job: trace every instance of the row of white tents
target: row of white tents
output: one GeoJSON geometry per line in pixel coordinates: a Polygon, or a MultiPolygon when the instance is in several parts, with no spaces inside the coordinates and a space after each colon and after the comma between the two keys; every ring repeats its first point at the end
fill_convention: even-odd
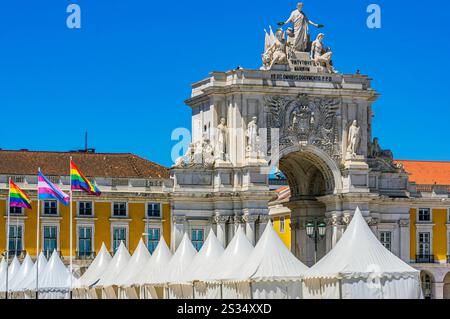
{"type": "MultiPolygon", "coordinates": [[[[163,238],[155,251],[151,256],[142,240],[131,257],[125,245],[121,244],[113,258],[108,252],[105,245],[85,273],[78,279],[73,279],[73,298],[82,299],[316,299],[422,299],[420,273],[389,252],[376,238],[358,208],[349,227],[333,250],[310,269],[301,263],[285,246],[269,223],[255,248],[249,242],[242,228],[238,229],[234,238],[225,250],[212,230],[201,250],[197,252],[186,234],[174,255],[163,238]]],[[[55,252],[46,265],[45,257],[40,255],[39,298],[68,298],[71,280],[69,272],[55,252]]],[[[35,292],[36,274],[31,258],[27,257],[21,266],[15,258],[8,270],[5,261],[0,265],[0,293],[5,290],[4,284],[6,271],[9,271],[10,284],[8,289],[14,298],[32,298],[35,292]]]]}

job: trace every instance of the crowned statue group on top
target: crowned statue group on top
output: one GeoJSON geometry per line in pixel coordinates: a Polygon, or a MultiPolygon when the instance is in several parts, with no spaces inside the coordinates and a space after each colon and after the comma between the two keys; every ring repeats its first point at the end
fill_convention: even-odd
{"type": "Polygon", "coordinates": [[[297,9],[293,11],[288,19],[284,22],[277,23],[280,27],[274,34],[270,26],[270,32],[265,31],[266,35],[265,42],[265,51],[262,58],[263,62],[263,70],[272,70],[275,65],[289,65],[289,60],[295,58],[298,54],[309,53],[309,58],[319,70],[323,70],[329,73],[338,73],[333,67],[332,59],[332,53],[331,49],[324,46],[323,41],[325,36],[322,32],[318,34],[316,40],[311,43],[309,32],[309,25],[322,29],[325,25],[317,24],[310,20],[303,11],[304,3],[297,3],[297,9]],[[284,31],[282,26],[291,24],[294,26],[284,31]]]}

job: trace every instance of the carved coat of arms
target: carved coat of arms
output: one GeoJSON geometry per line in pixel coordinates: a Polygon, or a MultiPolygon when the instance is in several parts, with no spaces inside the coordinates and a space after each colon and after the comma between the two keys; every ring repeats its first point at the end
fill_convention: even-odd
{"type": "Polygon", "coordinates": [[[337,159],[341,156],[337,138],[338,132],[336,114],[339,107],[339,101],[331,99],[311,99],[305,96],[300,96],[296,99],[279,96],[266,98],[266,104],[269,121],[269,127],[280,129],[280,149],[286,148],[296,144],[305,146],[312,145],[319,147],[326,152],[332,157],[337,159]]]}

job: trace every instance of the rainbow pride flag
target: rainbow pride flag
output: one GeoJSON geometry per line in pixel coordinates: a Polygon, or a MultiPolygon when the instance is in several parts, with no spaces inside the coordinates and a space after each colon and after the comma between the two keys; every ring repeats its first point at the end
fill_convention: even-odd
{"type": "Polygon", "coordinates": [[[52,183],[40,172],[38,174],[38,194],[39,200],[52,200],[54,199],[59,201],[66,206],[68,206],[70,201],[70,199],[69,195],[68,195],[63,192],[52,183]]]}
{"type": "Polygon", "coordinates": [[[10,190],[9,201],[9,206],[12,207],[20,207],[30,209],[32,208],[31,201],[24,191],[22,191],[11,179],[10,182],[9,186],[10,190]]]}
{"type": "Polygon", "coordinates": [[[96,196],[100,196],[101,195],[101,191],[85,177],[72,160],[70,162],[71,185],[71,190],[81,190],[89,194],[90,195],[96,196]]]}

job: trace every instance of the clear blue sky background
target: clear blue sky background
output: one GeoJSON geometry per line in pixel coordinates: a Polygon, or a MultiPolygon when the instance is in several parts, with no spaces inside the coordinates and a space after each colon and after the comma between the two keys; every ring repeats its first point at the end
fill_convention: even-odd
{"type": "MultiPolygon", "coordinates": [[[[211,70],[224,71],[240,65],[246,68],[259,68],[264,38],[263,29],[287,18],[298,1],[250,1],[234,0],[220,1],[202,0],[180,1],[119,0],[28,0],[1,1],[0,8],[0,148],[65,151],[84,147],[84,131],[89,130],[90,146],[101,152],[132,152],[165,165],[171,165],[171,131],[178,127],[190,127],[190,109],[182,103],[190,94],[190,84],[204,78],[211,70]],[[71,30],[66,27],[66,7],[71,3],[80,4],[82,11],[82,30],[71,30]]],[[[358,69],[374,79],[373,87],[383,95],[375,104],[374,135],[379,137],[383,148],[391,148],[398,159],[450,160],[450,42],[450,3],[444,0],[431,0],[424,2],[397,0],[305,0],[305,11],[313,21],[325,24],[326,44],[333,48],[335,65],[340,72],[351,73],[358,69]],[[382,9],[382,27],[379,31],[366,28],[366,8],[371,3],[378,3],[382,9]]],[[[312,30],[314,38],[318,31],[312,30]]]]}

